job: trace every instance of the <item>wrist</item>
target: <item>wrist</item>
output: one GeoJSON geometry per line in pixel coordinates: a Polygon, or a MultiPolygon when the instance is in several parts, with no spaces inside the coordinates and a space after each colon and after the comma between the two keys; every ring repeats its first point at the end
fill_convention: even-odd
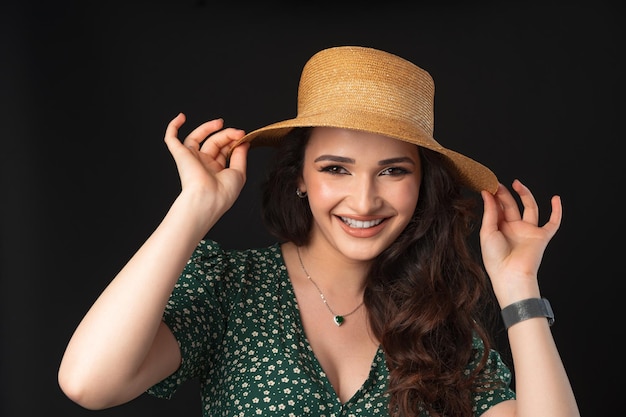
{"type": "Polygon", "coordinates": [[[207,198],[204,194],[187,191],[180,193],[174,201],[168,212],[167,217],[172,219],[171,221],[177,224],[181,232],[188,229],[192,230],[194,234],[198,234],[202,238],[208,231],[219,219],[226,210],[219,206],[214,199],[207,198]]]}
{"type": "Polygon", "coordinates": [[[499,306],[503,308],[518,301],[533,298],[541,298],[541,293],[536,279],[520,279],[512,282],[508,282],[504,285],[494,286],[494,290],[499,306]]]}

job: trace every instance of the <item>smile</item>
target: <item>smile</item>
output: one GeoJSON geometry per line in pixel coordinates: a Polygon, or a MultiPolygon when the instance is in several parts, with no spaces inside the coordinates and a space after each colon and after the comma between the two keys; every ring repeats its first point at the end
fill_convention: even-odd
{"type": "Polygon", "coordinates": [[[346,217],[340,217],[342,221],[350,227],[353,228],[370,228],[378,225],[383,222],[384,219],[378,219],[366,221],[357,220],[346,217]]]}

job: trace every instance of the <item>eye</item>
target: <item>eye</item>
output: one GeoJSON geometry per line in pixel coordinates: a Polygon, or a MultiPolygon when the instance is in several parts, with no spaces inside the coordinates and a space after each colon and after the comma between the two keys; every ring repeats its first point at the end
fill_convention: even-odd
{"type": "Polygon", "coordinates": [[[380,172],[380,175],[401,176],[411,173],[411,171],[401,167],[390,167],[386,168],[380,172]]]}
{"type": "Polygon", "coordinates": [[[327,165],[329,166],[324,166],[319,169],[320,172],[327,172],[334,175],[345,174],[349,174],[349,173],[344,167],[337,165],[327,165]]]}

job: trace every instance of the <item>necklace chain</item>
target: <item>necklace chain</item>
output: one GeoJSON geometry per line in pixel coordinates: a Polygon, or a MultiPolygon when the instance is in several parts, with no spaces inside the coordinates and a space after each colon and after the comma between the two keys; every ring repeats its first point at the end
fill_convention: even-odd
{"type": "Polygon", "coordinates": [[[347,314],[339,315],[334,312],[328,303],[326,298],[320,288],[317,284],[311,277],[304,266],[301,256],[299,247],[296,246],[297,253],[300,264],[303,271],[309,281],[314,285],[318,292],[324,304],[333,317],[333,321],[337,326],[341,326],[345,320],[345,317],[349,316],[357,311],[364,303],[363,301],[354,309],[347,314]]]}

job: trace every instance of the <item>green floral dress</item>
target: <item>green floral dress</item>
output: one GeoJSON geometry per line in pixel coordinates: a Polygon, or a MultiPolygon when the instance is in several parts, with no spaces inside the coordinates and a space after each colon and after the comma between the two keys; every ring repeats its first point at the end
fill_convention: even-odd
{"type": "MultiPolygon", "coordinates": [[[[163,398],[170,398],[181,384],[192,377],[200,380],[203,416],[255,416],[262,415],[330,417],[337,416],[388,416],[386,391],[388,375],[383,351],[379,348],[373,360],[368,378],[351,399],[344,403],[340,401],[315,356],[304,333],[294,293],[278,243],[263,249],[225,250],[216,241],[201,241],[179,279],[166,307],[164,319],[180,344],[182,359],[180,368],[173,374],[148,390],[150,394],[163,398]]],[[[491,351],[488,369],[495,371],[496,379],[475,395],[475,416],[480,415],[494,404],[516,397],[510,387],[511,373],[497,352],[491,351]]],[[[482,343],[475,339],[475,345],[480,354],[482,343]]],[[[467,369],[476,366],[472,361],[467,369]]]]}

